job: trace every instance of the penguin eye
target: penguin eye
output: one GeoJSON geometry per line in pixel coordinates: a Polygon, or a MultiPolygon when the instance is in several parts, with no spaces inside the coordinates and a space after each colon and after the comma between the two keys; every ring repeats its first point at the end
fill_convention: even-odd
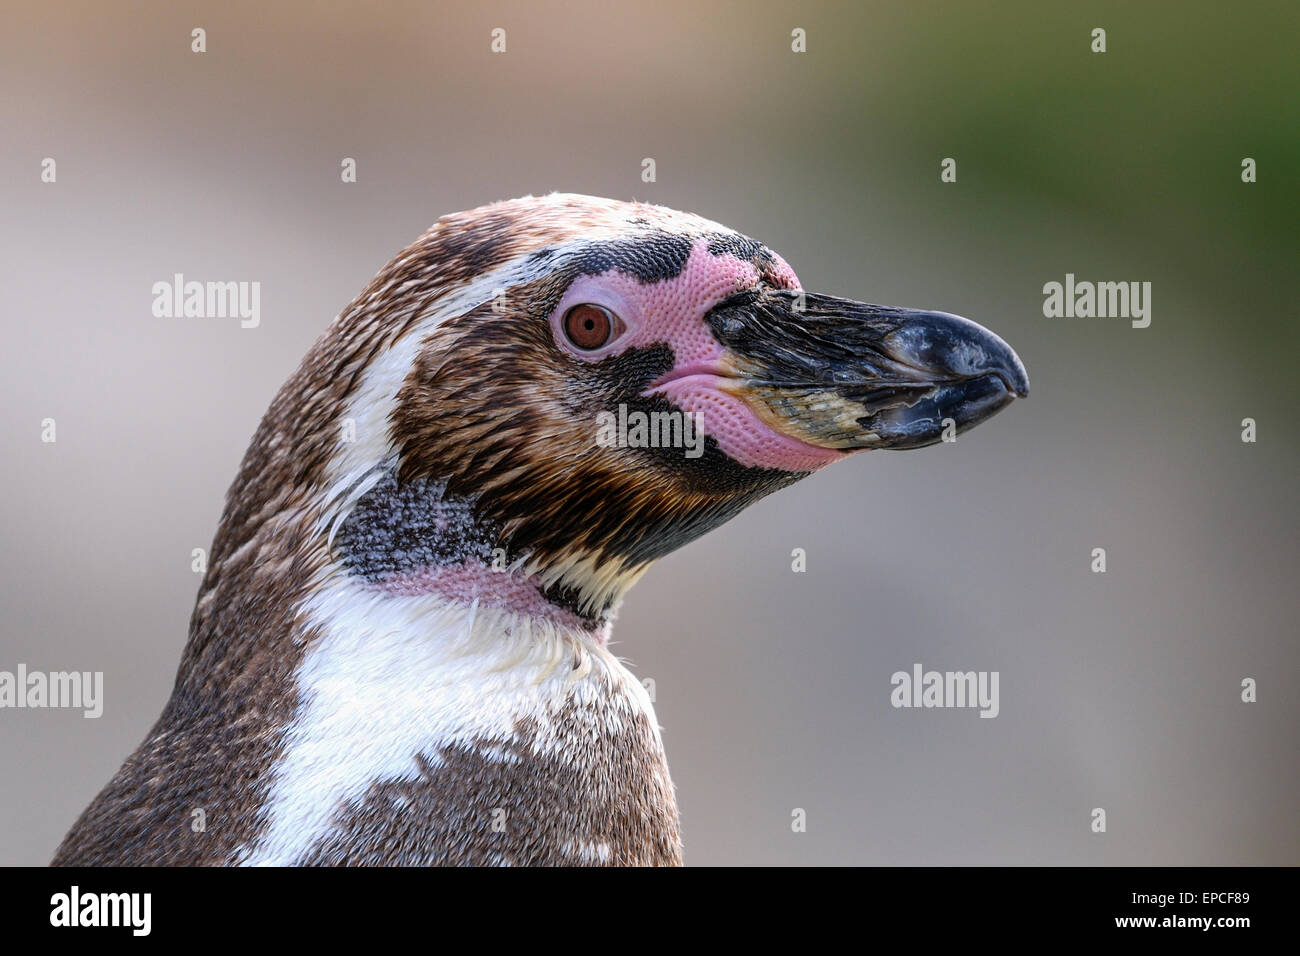
{"type": "Polygon", "coordinates": [[[621,330],[623,324],[617,315],[604,307],[589,303],[574,305],[566,312],[563,323],[566,336],[573,345],[579,349],[586,351],[596,350],[610,341],[616,329],[621,330]]]}

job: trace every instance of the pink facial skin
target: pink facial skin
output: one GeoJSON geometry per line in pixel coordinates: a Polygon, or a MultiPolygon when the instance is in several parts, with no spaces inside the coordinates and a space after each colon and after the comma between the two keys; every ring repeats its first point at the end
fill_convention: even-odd
{"type": "MultiPolygon", "coordinates": [[[[742,466],[811,472],[846,457],[846,453],[809,444],[778,432],[760,420],[745,400],[732,392],[743,386],[727,366],[725,349],[713,336],[703,318],[710,309],[733,294],[759,285],[758,268],[729,254],[710,254],[706,238],[696,242],[682,271],[674,278],[648,284],[615,270],[600,275],[579,277],[570,286],[550,319],[559,346],[584,361],[597,361],[628,349],[667,344],[675,354],[676,366],[649,388],[644,394],[661,394],[686,413],[701,413],[705,433],[714,438],[722,452],[742,466]],[[560,326],[566,310],[579,303],[594,303],[610,309],[621,318],[627,329],[602,348],[587,353],[570,346],[560,326]]],[[[800,288],[792,268],[775,255],[777,279],[782,288],[800,288]]]]}
{"type": "MultiPolygon", "coordinates": [[[[429,566],[413,572],[389,575],[378,586],[383,593],[394,596],[439,595],[454,603],[468,606],[477,600],[482,608],[494,607],[521,614],[526,617],[549,620],[557,625],[574,630],[591,630],[591,624],[577,615],[552,603],[544,597],[535,582],[513,573],[506,573],[471,559],[459,564],[429,566]]],[[[597,635],[603,644],[608,635],[606,626],[597,635]]]]}

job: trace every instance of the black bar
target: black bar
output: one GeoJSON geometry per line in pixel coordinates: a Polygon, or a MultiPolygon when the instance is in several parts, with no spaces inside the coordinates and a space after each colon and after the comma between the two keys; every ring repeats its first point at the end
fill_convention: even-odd
{"type": "Polygon", "coordinates": [[[949,938],[985,941],[1088,937],[1187,940],[1201,937],[1229,944],[1257,932],[1278,933],[1292,923],[1295,871],[1287,868],[1020,868],[712,870],[688,869],[674,871],[504,870],[60,869],[9,869],[9,890],[0,895],[7,940],[76,934],[83,943],[104,939],[221,942],[335,939],[337,932],[421,928],[423,932],[488,933],[495,943],[514,931],[559,943],[558,933],[575,933],[591,942],[624,932],[669,941],[698,923],[733,933],[791,931],[815,934],[850,927],[858,939],[868,939],[876,929],[913,935],[919,945],[949,938]],[[71,922],[73,886],[80,906],[77,920],[119,909],[119,927],[51,925],[71,922]],[[107,894],[149,894],[148,935],[142,934],[145,897],[102,899],[107,894]],[[609,921],[628,921],[623,931],[609,921]]]}

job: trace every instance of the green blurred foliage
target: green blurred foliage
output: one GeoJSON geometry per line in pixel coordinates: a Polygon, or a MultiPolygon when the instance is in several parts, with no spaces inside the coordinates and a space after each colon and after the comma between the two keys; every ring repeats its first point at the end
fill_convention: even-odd
{"type": "Polygon", "coordinates": [[[960,181],[988,187],[1002,194],[1007,215],[1048,215],[1114,236],[1117,248],[1141,249],[1145,260],[1202,285],[1214,299],[1198,315],[1202,322],[1236,306],[1250,311],[1248,322],[1293,348],[1300,339],[1291,293],[1300,247],[1296,171],[1300,166],[1300,56],[1300,3],[1283,0],[1271,3],[921,3],[885,8],[854,5],[824,16],[833,55],[849,63],[857,46],[861,70],[828,95],[827,125],[840,139],[840,153],[895,165],[897,187],[924,196],[938,175],[938,156],[959,156],[960,181]],[[1241,182],[1241,161],[1247,155],[1258,162],[1257,183],[1241,182]],[[1106,29],[1106,53],[1091,52],[1094,27],[1106,29]],[[862,50],[864,37],[886,37],[890,47],[862,50]]]}

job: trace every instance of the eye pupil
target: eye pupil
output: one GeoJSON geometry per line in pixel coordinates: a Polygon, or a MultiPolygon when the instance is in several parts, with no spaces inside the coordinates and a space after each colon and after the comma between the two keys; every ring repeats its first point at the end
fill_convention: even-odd
{"type": "Polygon", "coordinates": [[[602,306],[588,303],[573,306],[566,314],[564,320],[564,330],[567,337],[572,344],[581,350],[588,351],[599,349],[610,340],[619,321],[614,314],[602,306]]]}

